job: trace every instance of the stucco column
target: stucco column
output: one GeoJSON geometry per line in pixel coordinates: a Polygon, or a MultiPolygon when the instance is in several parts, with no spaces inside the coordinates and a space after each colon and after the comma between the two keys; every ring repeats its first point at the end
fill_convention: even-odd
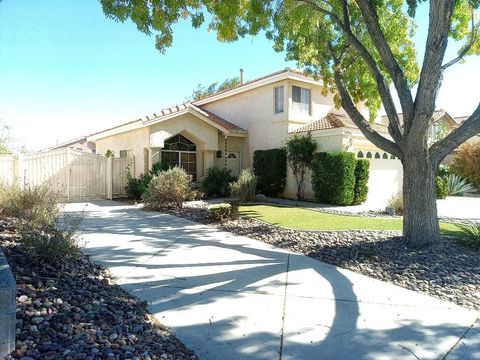
{"type": "Polygon", "coordinates": [[[149,147],[148,150],[148,170],[151,170],[152,168],[153,163],[152,162],[152,157],[153,153],[152,148],[149,147]]]}

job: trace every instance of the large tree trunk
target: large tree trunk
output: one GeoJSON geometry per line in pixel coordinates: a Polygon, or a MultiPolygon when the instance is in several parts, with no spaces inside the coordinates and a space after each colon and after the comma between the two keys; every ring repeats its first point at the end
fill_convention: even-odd
{"type": "Polygon", "coordinates": [[[432,163],[427,149],[421,145],[407,150],[403,160],[403,168],[404,172],[403,179],[404,212],[403,233],[405,241],[412,247],[419,248],[430,246],[435,246],[440,244],[441,238],[437,214],[435,181],[437,165],[432,163]]]}

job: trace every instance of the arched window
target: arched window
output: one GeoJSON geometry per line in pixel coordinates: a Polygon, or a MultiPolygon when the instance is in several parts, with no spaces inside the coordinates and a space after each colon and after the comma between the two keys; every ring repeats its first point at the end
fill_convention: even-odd
{"type": "Polygon", "coordinates": [[[361,151],[360,150],[357,154],[357,158],[363,158],[364,156],[363,152],[361,151]]]}
{"type": "Polygon", "coordinates": [[[382,155],[383,159],[388,159],[388,154],[387,153],[383,153],[383,157],[382,155]]]}
{"type": "Polygon", "coordinates": [[[396,159],[396,158],[393,154],[392,156],[391,154],[390,159],[396,159]]]}
{"type": "Polygon", "coordinates": [[[379,153],[377,151],[375,154],[375,159],[380,159],[381,157],[379,153]]]}
{"type": "Polygon", "coordinates": [[[371,159],[372,157],[372,153],[371,152],[367,152],[367,153],[366,157],[371,159]]]}
{"type": "Polygon", "coordinates": [[[191,141],[182,135],[178,134],[164,141],[164,146],[161,152],[161,161],[170,166],[178,166],[183,168],[187,173],[191,175],[193,180],[196,181],[196,171],[197,164],[196,153],[196,145],[191,141]]]}

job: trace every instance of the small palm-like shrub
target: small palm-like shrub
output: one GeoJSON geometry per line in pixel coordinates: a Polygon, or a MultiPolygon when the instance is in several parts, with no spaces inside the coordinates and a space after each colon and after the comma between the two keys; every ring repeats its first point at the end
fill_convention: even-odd
{"type": "Polygon", "coordinates": [[[239,196],[241,201],[254,201],[256,192],[257,180],[256,176],[252,172],[252,171],[248,169],[244,169],[240,174],[238,180],[230,184],[231,193],[234,195],[239,196]]]}
{"type": "Polygon", "coordinates": [[[229,184],[233,179],[231,175],[231,170],[223,168],[212,167],[206,170],[206,175],[202,183],[202,188],[208,196],[223,197],[229,196],[230,191],[229,184]]]}
{"type": "Polygon", "coordinates": [[[183,168],[175,167],[165,171],[161,171],[158,175],[153,177],[148,186],[148,189],[143,196],[144,206],[149,209],[156,209],[172,207],[182,208],[183,202],[187,200],[191,190],[191,178],[183,168]]]}
{"type": "Polygon", "coordinates": [[[462,237],[460,239],[461,242],[470,247],[477,248],[475,249],[480,249],[480,224],[458,224],[457,226],[459,227],[462,233],[462,237]]]}
{"type": "Polygon", "coordinates": [[[448,190],[448,194],[453,196],[455,195],[459,196],[463,196],[471,193],[475,191],[474,187],[464,178],[457,174],[448,174],[446,177],[447,188],[448,190]]]}
{"type": "Polygon", "coordinates": [[[129,173],[127,173],[127,184],[125,188],[126,192],[128,198],[137,200],[141,199],[143,194],[147,191],[149,183],[152,177],[148,175],[141,174],[138,179],[134,177],[129,173]]]}

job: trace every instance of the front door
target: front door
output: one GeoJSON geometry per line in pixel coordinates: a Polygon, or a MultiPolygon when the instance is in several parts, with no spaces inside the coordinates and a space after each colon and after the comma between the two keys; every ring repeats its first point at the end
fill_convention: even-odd
{"type": "Polygon", "coordinates": [[[226,153],[227,169],[231,169],[231,175],[235,177],[238,177],[240,173],[240,163],[241,165],[240,158],[240,152],[228,152],[226,153]]]}

